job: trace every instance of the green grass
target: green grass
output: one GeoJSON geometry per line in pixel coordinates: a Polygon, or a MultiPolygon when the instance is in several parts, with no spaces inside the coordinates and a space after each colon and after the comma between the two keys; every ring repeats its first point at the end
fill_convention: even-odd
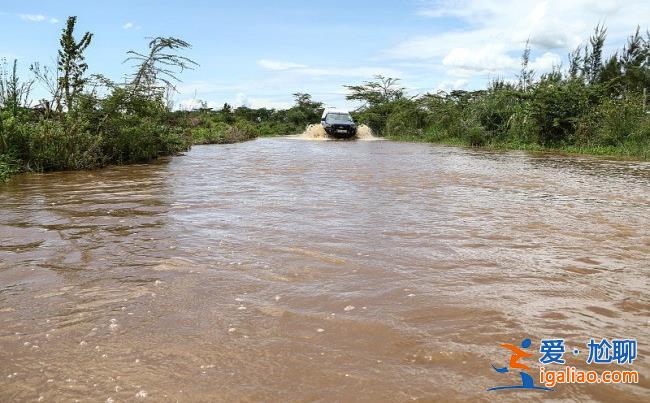
{"type": "Polygon", "coordinates": [[[434,138],[415,135],[398,135],[392,134],[384,137],[386,139],[399,142],[431,143],[447,145],[454,146],[468,146],[468,143],[462,139],[457,138],[453,137],[438,137],[434,138]]]}
{"type": "Polygon", "coordinates": [[[4,183],[11,177],[16,174],[20,172],[19,165],[12,159],[5,155],[0,155],[0,183],[4,183]]]}
{"type": "Polygon", "coordinates": [[[466,140],[455,137],[427,137],[415,135],[390,135],[385,137],[386,139],[399,142],[409,142],[438,144],[471,148],[479,148],[497,150],[517,150],[535,152],[545,152],[566,154],[573,155],[586,155],[599,156],[618,159],[647,161],[650,160],[650,147],[643,147],[642,145],[634,144],[615,146],[580,146],[570,145],[551,147],[546,147],[536,143],[506,142],[489,142],[479,147],[471,146],[466,140]]]}

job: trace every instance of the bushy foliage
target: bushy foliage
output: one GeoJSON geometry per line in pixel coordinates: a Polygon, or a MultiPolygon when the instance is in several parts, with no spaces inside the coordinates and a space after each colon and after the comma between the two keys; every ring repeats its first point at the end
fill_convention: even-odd
{"type": "MultiPolygon", "coordinates": [[[[21,80],[17,73],[16,62],[10,67],[4,62],[0,69],[0,181],[21,170],[37,171],[93,168],[111,164],[141,162],[187,150],[193,144],[223,144],[249,140],[259,136],[274,136],[300,133],[309,125],[319,121],[324,106],[305,93],[295,93],[293,107],[281,110],[242,106],[235,108],[227,104],[215,111],[203,103],[201,108],[191,111],[171,111],[169,96],[180,72],[193,67],[195,62],[176,53],[189,47],[188,43],[176,38],[159,37],[151,39],[147,52],[129,51],[127,60],[135,64],[129,82],[118,84],[100,75],[85,76],[84,51],[91,43],[92,33],[85,33],[78,42],[74,37],[75,17],[70,17],[63,31],[55,70],[32,64],[33,79],[21,80]],[[35,79],[49,90],[51,97],[32,108],[29,102],[29,94],[35,79]]],[[[598,26],[587,44],[571,53],[567,71],[556,69],[538,78],[529,66],[530,48],[525,46],[518,82],[513,84],[496,80],[486,90],[441,92],[409,98],[398,79],[380,76],[359,85],[349,85],[347,99],[363,103],[353,114],[357,122],[368,125],[377,135],[400,139],[481,146],[540,148],[547,147],[650,158],[650,118],[643,93],[650,85],[650,33],[643,36],[638,28],[622,49],[607,58],[602,54],[607,31],[598,26]]]]}
{"type": "Polygon", "coordinates": [[[536,123],[537,137],[541,145],[558,145],[564,142],[571,142],[573,133],[575,133],[579,118],[589,110],[588,88],[583,83],[576,80],[572,80],[560,84],[541,82],[534,87],[529,107],[530,115],[536,123]]]}
{"type": "Polygon", "coordinates": [[[607,33],[604,27],[597,27],[587,46],[578,49],[570,55],[569,69],[565,73],[558,68],[535,79],[535,72],[528,68],[530,49],[527,44],[522,57],[522,69],[517,84],[494,81],[486,90],[440,92],[407,99],[396,80],[378,76],[375,81],[347,87],[350,91],[348,99],[362,101],[363,105],[355,112],[356,118],[372,127],[375,133],[393,138],[420,141],[437,141],[474,146],[541,148],[562,148],[589,152],[619,154],[648,158],[650,116],[642,92],[650,86],[650,36],[642,37],[638,29],[629,39],[624,48],[606,60],[602,54],[607,33]]]}
{"type": "MultiPolygon", "coordinates": [[[[26,101],[32,81],[20,83],[16,75],[15,63],[10,75],[5,68],[0,76],[2,95],[0,99],[0,178],[4,180],[10,174],[21,170],[40,171],[96,168],[106,165],[148,161],[162,155],[175,154],[187,149],[192,142],[185,128],[170,121],[170,112],[166,105],[161,83],[168,84],[174,77],[170,70],[177,66],[181,71],[193,63],[189,59],[174,55],[168,51],[190,46],[185,42],[171,38],[155,38],[150,45],[151,51],[140,61],[147,66],[137,66],[133,81],[119,85],[101,76],[87,77],[83,52],[90,45],[92,34],[86,32],[78,43],[74,37],[75,17],[70,17],[61,35],[61,48],[58,53],[56,71],[34,65],[31,72],[51,91],[51,100],[43,100],[38,108],[30,108],[26,101]]],[[[129,52],[133,56],[139,53],[129,52]]]]}
{"type": "Polygon", "coordinates": [[[424,127],[426,127],[429,122],[429,117],[425,110],[417,103],[409,100],[404,100],[399,102],[393,102],[393,112],[389,114],[386,120],[385,131],[386,135],[396,134],[415,135],[421,135],[424,127]]]}
{"type": "Polygon", "coordinates": [[[303,93],[294,94],[295,104],[287,109],[281,110],[262,108],[255,109],[245,106],[234,108],[227,103],[219,110],[215,111],[205,106],[192,111],[176,111],[171,115],[176,125],[186,128],[191,135],[193,144],[216,144],[231,143],[249,140],[262,136],[269,137],[301,133],[307,125],[318,122],[323,111],[322,103],[311,100],[311,95],[303,93]]]}
{"type": "MultiPolygon", "coordinates": [[[[377,75],[373,81],[367,81],[360,85],[355,85],[345,86],[349,92],[346,98],[350,100],[363,102],[363,105],[354,115],[359,122],[368,126],[376,133],[383,134],[391,115],[398,110],[412,108],[414,107],[404,95],[405,89],[399,85],[399,79],[385,77],[381,75],[377,75]]],[[[398,118],[391,125],[399,125],[398,118]]]]}

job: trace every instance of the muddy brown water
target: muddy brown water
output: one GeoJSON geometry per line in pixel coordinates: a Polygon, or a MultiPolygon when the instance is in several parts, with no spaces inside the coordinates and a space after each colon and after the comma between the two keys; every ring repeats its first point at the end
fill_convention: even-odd
{"type": "Polygon", "coordinates": [[[384,141],[318,142],[290,139],[261,139],[243,144],[195,147],[185,155],[149,165],[119,166],[96,171],[24,175],[0,187],[0,400],[163,401],[452,401],[546,399],[581,401],[647,401],[650,396],[650,282],[650,164],[579,157],[486,151],[384,141]],[[518,383],[516,374],[497,374],[490,365],[505,365],[508,355],[499,343],[517,343],[527,336],[533,340],[532,375],[537,376],[539,339],[565,337],[567,348],[582,347],[580,356],[566,355],[567,364],[586,369],[614,369],[618,366],[586,366],[585,342],[592,338],[637,338],[639,358],[629,367],[642,375],[638,385],[557,385],[555,392],[486,392],[487,388],[518,383]]]}

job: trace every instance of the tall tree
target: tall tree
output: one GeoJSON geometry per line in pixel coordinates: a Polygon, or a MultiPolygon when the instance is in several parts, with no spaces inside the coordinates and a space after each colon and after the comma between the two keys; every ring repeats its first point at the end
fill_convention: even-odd
{"type": "Polygon", "coordinates": [[[179,81],[177,74],[187,69],[191,69],[199,64],[188,58],[175,53],[181,49],[186,49],[192,47],[189,43],[181,39],[170,37],[156,37],[151,40],[149,44],[149,52],[145,54],[131,50],[127,52],[128,56],[125,62],[136,62],[136,71],[132,76],[130,85],[133,93],[149,96],[157,96],[162,94],[166,88],[175,90],[175,83],[179,81]]]}
{"type": "Polygon", "coordinates": [[[323,102],[313,101],[311,95],[306,93],[298,93],[300,92],[292,94],[295,100],[295,107],[303,111],[309,115],[317,115],[321,113],[323,108],[323,102]]]}
{"type": "Polygon", "coordinates": [[[376,75],[374,81],[367,81],[360,85],[344,85],[350,92],[346,97],[346,99],[351,100],[364,101],[369,107],[387,102],[395,101],[403,98],[405,89],[405,88],[398,85],[399,79],[395,78],[386,77],[382,75],[376,75]]]}
{"type": "Polygon", "coordinates": [[[603,26],[599,25],[594,29],[594,34],[590,37],[589,44],[585,46],[583,61],[583,69],[585,77],[590,84],[596,83],[600,78],[600,73],[602,69],[602,61],[604,44],[607,36],[607,29],[603,26]]]}
{"type": "Polygon", "coordinates": [[[317,101],[313,101],[310,94],[297,92],[293,94],[296,104],[287,111],[287,118],[293,123],[298,126],[303,126],[318,121],[323,110],[323,104],[317,101]]]}
{"type": "Polygon", "coordinates": [[[17,116],[18,110],[21,107],[25,107],[29,105],[29,95],[33,84],[33,80],[25,81],[21,81],[17,73],[17,61],[14,59],[11,70],[8,68],[5,59],[0,67],[0,108],[4,108],[10,111],[14,117],[17,116]]]}
{"type": "Polygon", "coordinates": [[[623,80],[627,90],[641,91],[650,86],[650,33],[647,33],[647,38],[643,38],[640,33],[640,29],[638,26],[635,33],[629,37],[627,43],[623,49],[619,62],[622,68],[623,80]]]}
{"type": "Polygon", "coordinates": [[[533,82],[534,78],[534,70],[529,67],[530,55],[531,50],[529,40],[527,40],[525,46],[521,59],[521,68],[519,76],[519,87],[524,91],[530,88],[533,82]]]}
{"type": "Polygon", "coordinates": [[[582,63],[581,48],[579,45],[576,49],[568,54],[569,66],[568,71],[570,79],[574,79],[582,78],[583,72],[581,68],[582,63]]]}
{"type": "Polygon", "coordinates": [[[620,79],[621,75],[621,65],[619,61],[618,55],[616,53],[610,57],[607,62],[603,64],[600,74],[599,81],[602,83],[612,83],[616,80],[620,79]]]}
{"type": "MultiPolygon", "coordinates": [[[[82,91],[87,80],[83,76],[88,67],[85,61],[84,52],[91,42],[93,34],[87,31],[77,43],[74,37],[74,30],[76,23],[76,16],[68,17],[66,26],[63,30],[61,38],[57,64],[59,72],[58,82],[66,107],[69,111],[73,109],[74,103],[77,97],[82,91]]],[[[56,110],[61,111],[62,107],[60,101],[56,110]]]]}

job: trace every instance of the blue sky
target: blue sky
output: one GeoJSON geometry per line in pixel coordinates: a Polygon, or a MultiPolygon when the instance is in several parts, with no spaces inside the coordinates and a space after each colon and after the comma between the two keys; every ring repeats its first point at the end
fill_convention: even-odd
{"type": "MultiPolygon", "coordinates": [[[[585,40],[598,22],[606,24],[609,32],[608,49],[621,46],[637,25],[647,30],[650,19],[650,6],[647,1],[585,0],[542,1],[512,0],[490,1],[439,0],[376,1],[216,1],[156,2],[152,1],[1,1],[0,8],[0,57],[17,58],[24,69],[34,61],[54,65],[59,34],[68,15],[78,15],[78,31],[92,31],[95,35],[87,54],[90,71],[118,79],[130,71],[122,62],[128,49],[144,50],[147,43],[146,37],[162,35],[181,37],[194,46],[185,54],[201,64],[196,70],[183,73],[176,106],[190,108],[202,99],[217,108],[225,102],[254,107],[286,107],[292,103],[292,92],[307,92],[330,106],[354,107],[345,100],[344,84],[356,84],[380,74],[399,77],[412,95],[429,91],[479,88],[495,77],[510,79],[515,78],[524,41],[530,39],[533,49],[532,65],[539,74],[564,61],[567,53],[585,40]]],[[[38,89],[33,93],[37,98],[42,91],[38,89]]]]}

